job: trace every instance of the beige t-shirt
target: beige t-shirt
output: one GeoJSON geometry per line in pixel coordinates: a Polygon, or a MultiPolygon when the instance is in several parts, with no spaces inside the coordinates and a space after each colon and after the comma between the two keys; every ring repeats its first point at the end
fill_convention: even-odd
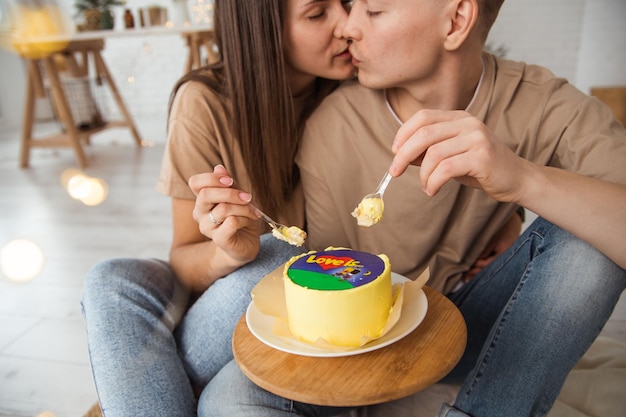
{"type": "MultiPolygon", "coordinates": [[[[331,245],[389,255],[394,272],[416,278],[429,265],[431,274],[430,286],[445,293],[452,290],[492,237],[517,209],[516,205],[496,202],[481,191],[450,181],[432,198],[422,192],[418,177],[419,167],[412,166],[400,177],[392,179],[384,197],[385,206],[383,219],[373,227],[358,227],[351,213],[364,195],[373,192],[392,161],[391,143],[401,124],[388,105],[383,92],[367,89],[354,82],[345,84],[327,98],[308,120],[297,162],[300,167],[305,196],[309,248],[319,250],[331,245]]],[[[614,182],[626,183],[626,131],[614,118],[610,110],[595,98],[586,96],[562,79],[557,78],[546,69],[500,59],[486,54],[484,58],[485,67],[482,82],[467,110],[485,122],[490,129],[518,155],[541,164],[553,166],[614,182]]]]}
{"type": "MultiPolygon", "coordinates": [[[[169,118],[168,139],[156,188],[161,193],[175,198],[188,199],[196,199],[187,182],[191,176],[199,173],[212,172],[217,163],[224,165],[237,183],[238,188],[252,193],[251,181],[243,160],[238,140],[233,136],[224,103],[217,94],[201,82],[191,81],[182,85],[175,96],[169,118]]],[[[300,183],[295,190],[286,210],[288,214],[281,216],[277,220],[285,224],[304,227],[304,207],[302,190],[300,183]]]]}

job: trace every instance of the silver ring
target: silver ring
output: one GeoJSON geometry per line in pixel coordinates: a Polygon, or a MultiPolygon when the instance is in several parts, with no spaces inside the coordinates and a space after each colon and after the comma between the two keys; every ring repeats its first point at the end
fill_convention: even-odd
{"type": "Polygon", "coordinates": [[[209,213],[209,220],[214,224],[219,225],[223,223],[224,222],[219,222],[214,219],[213,215],[211,210],[209,213]]]}

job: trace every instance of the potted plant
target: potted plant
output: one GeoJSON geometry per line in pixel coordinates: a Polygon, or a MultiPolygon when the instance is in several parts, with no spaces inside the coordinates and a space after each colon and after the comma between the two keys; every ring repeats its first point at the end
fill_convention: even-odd
{"type": "Polygon", "coordinates": [[[103,30],[112,29],[114,25],[114,13],[111,7],[125,5],[125,0],[75,0],[74,4],[78,14],[83,16],[84,20],[84,30],[103,30]]]}

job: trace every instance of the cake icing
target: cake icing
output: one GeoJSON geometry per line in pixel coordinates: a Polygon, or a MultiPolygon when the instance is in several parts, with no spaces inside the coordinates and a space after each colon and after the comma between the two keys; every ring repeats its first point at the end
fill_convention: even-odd
{"type": "Polygon", "coordinates": [[[359,226],[370,227],[379,222],[382,218],[384,207],[384,203],[381,197],[367,197],[361,201],[351,214],[357,219],[357,223],[359,226]]]}
{"type": "Polygon", "coordinates": [[[296,226],[282,226],[278,228],[272,226],[272,235],[276,238],[280,240],[286,241],[288,243],[299,247],[303,245],[305,240],[307,236],[306,232],[296,226]]]}
{"type": "Polygon", "coordinates": [[[390,264],[387,256],[339,248],[328,248],[324,251],[312,251],[293,258],[285,264],[283,277],[289,330],[296,337],[311,344],[321,338],[332,345],[354,347],[362,345],[363,340],[379,338],[389,317],[393,302],[390,264]]]}

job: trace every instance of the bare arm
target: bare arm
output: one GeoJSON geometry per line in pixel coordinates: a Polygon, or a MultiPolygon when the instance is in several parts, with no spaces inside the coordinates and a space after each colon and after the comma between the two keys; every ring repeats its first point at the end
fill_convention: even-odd
{"type": "Polygon", "coordinates": [[[556,168],[538,166],[532,163],[528,170],[528,178],[524,180],[523,190],[517,202],[542,217],[593,245],[622,268],[626,268],[626,186],[587,177],[556,168]]]}
{"type": "Polygon", "coordinates": [[[228,256],[211,240],[200,233],[198,223],[193,220],[192,213],[195,204],[194,200],[172,199],[173,219],[173,238],[170,250],[170,264],[181,281],[194,291],[203,291],[219,278],[237,269],[240,265],[228,256]]]}

